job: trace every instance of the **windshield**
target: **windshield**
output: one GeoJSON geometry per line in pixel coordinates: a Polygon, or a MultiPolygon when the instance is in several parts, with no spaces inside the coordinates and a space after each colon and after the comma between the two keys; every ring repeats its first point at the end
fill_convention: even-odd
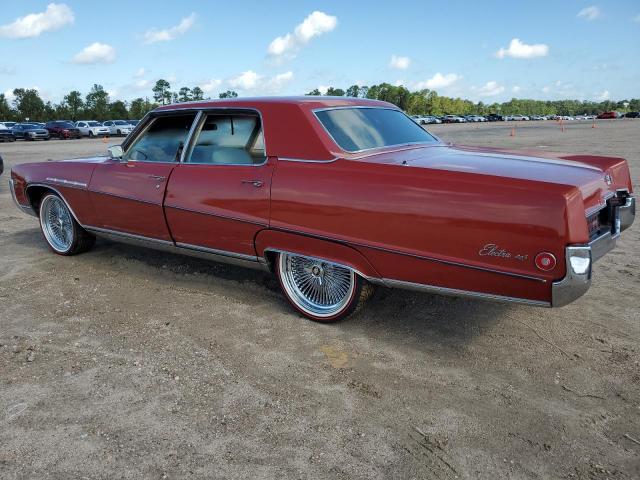
{"type": "Polygon", "coordinates": [[[73,123],[69,122],[60,122],[58,126],[64,128],[75,128],[75,126],[73,123]]]}
{"type": "Polygon", "coordinates": [[[95,121],[91,121],[87,122],[87,125],[91,127],[97,127],[102,126],[99,122],[95,121]]]}
{"type": "Polygon", "coordinates": [[[114,121],[114,124],[119,125],[128,125],[129,123],[125,121],[120,120],[118,121],[114,121]]]}
{"type": "Polygon", "coordinates": [[[348,152],[352,152],[390,146],[418,143],[431,143],[437,140],[399,110],[387,108],[355,108],[339,108],[315,111],[315,114],[339,147],[348,152]]]}

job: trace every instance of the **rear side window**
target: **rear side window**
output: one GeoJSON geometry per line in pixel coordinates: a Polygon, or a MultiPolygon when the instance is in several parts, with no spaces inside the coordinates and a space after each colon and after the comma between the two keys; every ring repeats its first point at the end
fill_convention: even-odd
{"type": "Polygon", "coordinates": [[[313,112],[340,148],[348,152],[354,152],[376,148],[399,145],[418,143],[431,143],[437,140],[402,112],[398,110],[382,108],[339,108],[335,109],[321,110],[313,112]]]}
{"type": "Polygon", "coordinates": [[[186,115],[175,115],[156,118],[142,134],[136,138],[123,157],[124,160],[142,161],[151,162],[162,162],[166,163],[175,162],[179,160],[187,136],[195,117],[195,113],[186,115]]]}
{"type": "Polygon", "coordinates": [[[246,114],[208,114],[196,134],[191,151],[185,160],[190,163],[221,165],[254,165],[263,163],[266,159],[265,155],[263,135],[259,116],[246,114]]]}

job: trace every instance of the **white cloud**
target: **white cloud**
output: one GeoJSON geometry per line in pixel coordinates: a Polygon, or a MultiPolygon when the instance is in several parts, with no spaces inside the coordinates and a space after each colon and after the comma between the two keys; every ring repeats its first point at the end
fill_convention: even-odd
{"type": "Polygon", "coordinates": [[[248,70],[235,77],[231,78],[227,82],[230,87],[234,89],[255,93],[274,94],[278,93],[292,80],[294,76],[293,72],[289,71],[271,77],[267,77],[250,70],[248,70]]]}
{"type": "Polygon", "coordinates": [[[199,86],[203,91],[204,92],[209,94],[218,90],[222,83],[222,80],[218,79],[212,79],[208,81],[199,85],[199,86]]]}
{"type": "Polygon", "coordinates": [[[334,30],[337,25],[337,17],[328,15],[320,11],[314,11],[305,18],[303,22],[296,26],[293,33],[287,33],[286,35],[277,37],[269,44],[267,51],[269,56],[277,58],[291,58],[295,56],[297,52],[313,38],[334,30]]]}
{"type": "Polygon", "coordinates": [[[577,17],[583,18],[588,21],[594,20],[600,17],[601,13],[600,9],[596,6],[590,6],[582,9],[577,15],[577,17]]]}
{"type": "Polygon", "coordinates": [[[135,87],[138,89],[146,89],[151,87],[152,82],[150,80],[144,79],[142,79],[135,82],[135,87]]]}
{"type": "Polygon", "coordinates": [[[258,82],[264,77],[251,70],[249,70],[242,73],[236,77],[232,78],[228,82],[231,87],[240,89],[245,90],[251,90],[257,87],[258,82]]]}
{"type": "Polygon", "coordinates": [[[195,13],[191,13],[190,15],[182,19],[179,24],[164,30],[149,30],[144,33],[144,44],[150,44],[161,42],[170,41],[184,34],[191,29],[195,22],[197,16],[195,13]]]}
{"type": "Polygon", "coordinates": [[[424,89],[424,88],[433,89],[445,88],[450,86],[462,78],[459,74],[451,73],[444,75],[438,71],[433,77],[425,81],[419,82],[416,85],[417,90],[424,89]]]}
{"type": "Polygon", "coordinates": [[[133,77],[135,78],[139,78],[143,77],[146,73],[146,71],[144,68],[140,68],[134,73],[133,77]]]}
{"type": "Polygon", "coordinates": [[[488,81],[484,86],[480,87],[477,91],[480,95],[485,96],[495,96],[500,94],[505,91],[505,86],[501,85],[496,81],[488,81]]]}
{"type": "Polygon", "coordinates": [[[596,99],[599,101],[604,101],[610,99],[610,93],[608,90],[604,90],[604,91],[597,95],[596,99]]]}
{"type": "Polygon", "coordinates": [[[551,89],[550,88],[549,86],[546,86],[542,88],[542,92],[545,93],[549,93],[551,89]]]}
{"type": "Polygon", "coordinates": [[[519,86],[515,85],[516,86],[513,86],[511,90],[512,90],[513,93],[518,93],[523,89],[519,86]]]}
{"type": "Polygon", "coordinates": [[[394,82],[394,86],[400,87],[398,86],[404,86],[405,82],[404,80],[400,79],[399,79],[394,82]]]}
{"type": "Polygon", "coordinates": [[[389,63],[389,67],[394,69],[405,70],[410,66],[411,60],[409,57],[392,55],[391,59],[389,63]]]}
{"type": "Polygon", "coordinates": [[[512,39],[508,48],[501,47],[496,53],[496,56],[501,59],[507,57],[526,59],[530,58],[543,57],[548,55],[549,49],[548,45],[544,44],[534,44],[530,45],[522,42],[517,38],[512,39]]]}
{"type": "Polygon", "coordinates": [[[94,42],[75,55],[72,59],[73,63],[80,64],[113,63],[116,58],[116,50],[110,45],[97,42],[94,42]]]}
{"type": "Polygon", "coordinates": [[[19,39],[36,37],[45,32],[57,30],[74,22],[74,16],[73,12],[67,5],[51,3],[47,7],[45,11],[40,13],[34,13],[18,18],[12,23],[0,26],[0,37],[19,39]]]}
{"type": "Polygon", "coordinates": [[[322,95],[326,95],[327,92],[329,88],[330,87],[325,85],[321,85],[317,87],[320,92],[322,95]]]}

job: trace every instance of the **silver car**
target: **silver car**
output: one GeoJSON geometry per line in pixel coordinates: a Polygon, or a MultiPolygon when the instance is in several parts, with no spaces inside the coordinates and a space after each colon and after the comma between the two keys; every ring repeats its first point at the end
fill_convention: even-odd
{"type": "Polygon", "coordinates": [[[105,126],[99,122],[95,121],[90,121],[78,121],[74,124],[80,131],[83,136],[93,137],[109,135],[110,133],[109,127],[105,126]]]}
{"type": "Polygon", "coordinates": [[[134,128],[128,121],[122,120],[112,120],[103,122],[103,126],[109,127],[109,133],[112,135],[122,135],[126,136],[132,132],[134,128]]]}

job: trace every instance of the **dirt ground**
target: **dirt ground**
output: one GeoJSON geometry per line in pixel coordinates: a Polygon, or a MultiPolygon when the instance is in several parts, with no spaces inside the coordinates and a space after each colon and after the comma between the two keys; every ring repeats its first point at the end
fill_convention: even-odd
{"type": "MultiPolygon", "coordinates": [[[[287,306],[273,278],[259,272],[102,241],[91,252],[67,259],[48,252],[35,219],[22,214],[12,204],[5,171],[0,180],[0,479],[356,478],[441,479],[640,479],[640,225],[626,231],[616,249],[595,265],[593,286],[586,296],[562,309],[535,308],[380,289],[360,314],[339,324],[323,325],[301,319],[287,306]]],[[[513,138],[508,124],[440,125],[429,129],[443,138],[458,143],[625,156],[630,161],[636,189],[640,173],[640,120],[568,124],[563,133],[555,122],[520,123],[513,138]]],[[[105,151],[101,140],[53,141],[0,145],[7,168],[19,162],[76,157],[105,151]]]]}

